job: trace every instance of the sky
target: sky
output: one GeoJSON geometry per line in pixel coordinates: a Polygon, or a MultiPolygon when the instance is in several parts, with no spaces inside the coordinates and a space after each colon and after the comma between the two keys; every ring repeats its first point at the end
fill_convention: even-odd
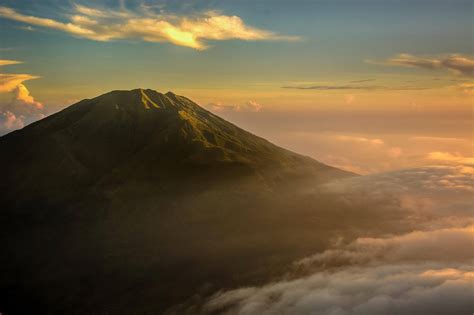
{"type": "Polygon", "coordinates": [[[437,163],[456,163],[472,157],[472,109],[474,97],[473,1],[408,0],[256,1],[119,1],[0,0],[0,133],[4,134],[50,114],[85,98],[90,98],[116,89],[150,88],[163,92],[171,91],[186,96],[219,115],[277,144],[335,166],[363,174],[437,163]]]}

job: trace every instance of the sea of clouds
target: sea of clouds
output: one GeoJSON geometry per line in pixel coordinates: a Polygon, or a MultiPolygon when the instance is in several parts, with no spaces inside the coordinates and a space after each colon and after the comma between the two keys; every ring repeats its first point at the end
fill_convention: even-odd
{"type": "Polygon", "coordinates": [[[398,227],[376,235],[361,235],[350,241],[335,240],[331,248],[294,262],[288,269],[288,273],[278,280],[256,287],[246,287],[214,293],[205,303],[202,310],[206,313],[235,314],[324,314],[332,315],[353,314],[473,314],[474,308],[474,168],[469,164],[430,166],[354,178],[325,185],[324,189],[329,193],[337,195],[346,203],[356,205],[367,204],[379,205],[376,211],[385,212],[388,218],[396,212],[403,213],[394,224],[403,226],[402,233],[398,227]]]}

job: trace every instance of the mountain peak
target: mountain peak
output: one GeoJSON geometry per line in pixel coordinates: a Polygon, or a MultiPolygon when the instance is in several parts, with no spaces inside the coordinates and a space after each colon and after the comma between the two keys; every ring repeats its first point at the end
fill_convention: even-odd
{"type": "Polygon", "coordinates": [[[273,187],[277,182],[292,181],[296,179],[323,180],[350,174],[318,162],[312,159],[281,148],[232,124],[206,110],[187,98],[170,92],[164,94],[148,89],[136,89],[128,91],[113,91],[91,99],[86,99],[24,128],[0,138],[0,148],[4,148],[0,161],[4,165],[22,164],[10,168],[16,172],[9,175],[15,180],[34,187],[43,182],[52,191],[66,187],[87,187],[91,185],[112,185],[129,182],[139,183],[151,182],[155,185],[173,182],[179,178],[186,179],[199,177],[211,183],[218,182],[223,178],[253,178],[266,187],[273,187]],[[25,183],[24,178],[30,179],[25,183]]]}

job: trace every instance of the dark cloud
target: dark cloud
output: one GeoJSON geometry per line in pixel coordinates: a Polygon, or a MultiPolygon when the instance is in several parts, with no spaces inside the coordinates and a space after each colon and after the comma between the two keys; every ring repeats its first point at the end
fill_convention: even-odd
{"type": "Polygon", "coordinates": [[[311,90],[393,90],[397,91],[412,90],[423,90],[430,89],[427,87],[415,87],[407,86],[395,87],[391,87],[372,85],[314,85],[310,86],[284,86],[281,88],[288,89],[311,90]]]}
{"type": "Polygon", "coordinates": [[[376,79],[363,79],[359,80],[349,81],[349,83],[362,83],[367,82],[376,81],[376,79]]]}
{"type": "Polygon", "coordinates": [[[474,60],[472,57],[464,56],[460,54],[454,54],[437,57],[422,57],[404,53],[389,59],[384,64],[408,67],[423,68],[421,69],[436,70],[443,69],[451,71],[459,75],[470,76],[474,76],[474,60]]]}

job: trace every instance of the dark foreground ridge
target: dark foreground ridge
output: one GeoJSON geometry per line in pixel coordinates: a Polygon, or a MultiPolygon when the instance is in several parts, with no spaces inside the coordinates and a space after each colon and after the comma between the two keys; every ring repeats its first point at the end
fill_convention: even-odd
{"type": "Polygon", "coordinates": [[[320,183],[353,175],[281,148],[234,125],[207,111],[188,99],[170,92],[162,94],[152,90],[137,89],[129,91],[114,91],[92,99],[86,99],[42,120],[0,138],[0,162],[4,170],[0,181],[2,222],[1,227],[0,312],[10,314],[157,314],[197,296],[205,296],[218,289],[256,283],[265,280],[290,261],[312,251],[322,243],[313,233],[308,243],[309,233],[318,227],[307,214],[325,206],[324,201],[302,197],[301,191],[313,190],[320,183]]]}

